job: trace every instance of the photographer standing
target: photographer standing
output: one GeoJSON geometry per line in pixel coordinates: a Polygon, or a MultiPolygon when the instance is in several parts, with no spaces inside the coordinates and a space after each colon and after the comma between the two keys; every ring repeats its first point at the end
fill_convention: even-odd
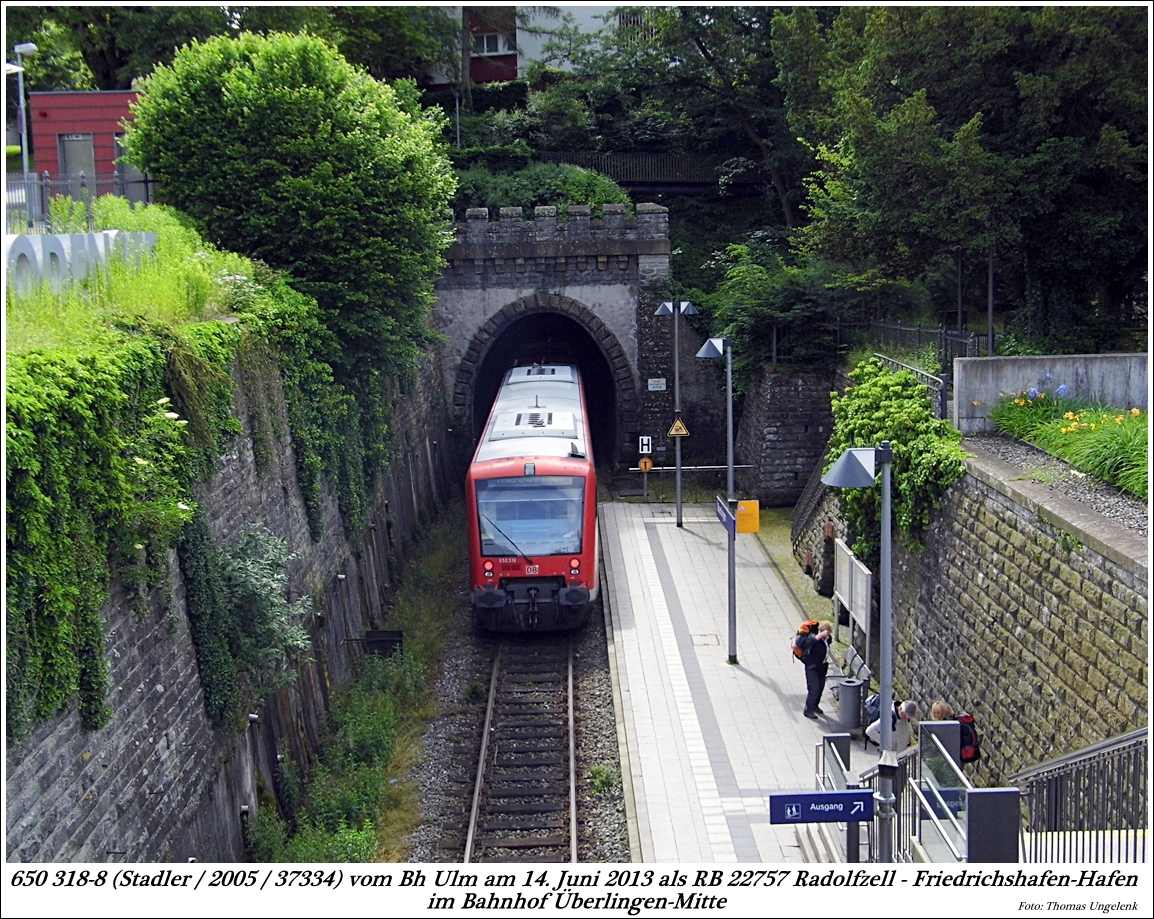
{"type": "Polygon", "coordinates": [[[805,717],[816,720],[819,715],[824,713],[819,704],[824,687],[829,664],[827,660],[833,628],[832,622],[827,620],[819,623],[816,631],[796,637],[796,646],[802,650],[801,659],[805,667],[807,694],[804,712],[805,717]]]}

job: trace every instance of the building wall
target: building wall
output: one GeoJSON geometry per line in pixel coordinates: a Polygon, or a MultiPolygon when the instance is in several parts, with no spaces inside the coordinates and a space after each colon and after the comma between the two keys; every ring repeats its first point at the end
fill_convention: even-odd
{"type": "Polygon", "coordinates": [[[34,92],[29,95],[29,121],[35,157],[35,172],[40,173],[47,171],[54,176],[60,172],[58,137],[63,134],[92,134],[95,164],[97,173],[110,173],[117,169],[116,135],[124,132],[120,122],[130,119],[129,104],[136,101],[138,94],[132,91],[86,91],[82,92],[34,92]]]}
{"type": "Polygon", "coordinates": [[[230,543],[257,522],[286,538],[299,558],[289,564],[292,596],[311,595],[317,600],[309,625],[314,662],[300,667],[297,682],[276,692],[243,724],[218,730],[207,719],[184,607],[184,586],[174,560],[170,608],[157,590],[144,612],[131,608],[122,585],[115,583],[105,613],[112,722],[97,732],[82,731],[75,710],[39,728],[24,743],[7,748],[6,821],[8,861],[140,862],[197,860],[221,863],[244,860],[244,821],[275,799],[278,756],[289,755],[303,771],[319,751],[330,688],[351,679],[365,629],[384,627],[383,612],[408,541],[446,498],[458,492],[452,446],[442,433],[447,425],[439,368],[434,360],[422,367],[414,392],[397,396],[395,458],[381,476],[368,527],[357,544],[346,534],[332,493],[323,494],[324,536],[312,541],[297,483],[279,379],[267,368],[237,368],[236,411],[245,428],[199,497],[217,546],[230,543]],[[269,464],[258,469],[253,450],[253,407],[273,418],[274,446],[269,464]]]}

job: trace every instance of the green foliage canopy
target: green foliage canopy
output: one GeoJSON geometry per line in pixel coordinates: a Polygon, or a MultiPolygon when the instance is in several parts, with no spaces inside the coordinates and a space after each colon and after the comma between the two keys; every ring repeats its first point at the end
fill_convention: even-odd
{"type": "Polygon", "coordinates": [[[1030,336],[1070,348],[1109,347],[1119,327],[1135,320],[1145,296],[1147,253],[1147,15],[1138,7],[948,7],[845,7],[831,25],[823,25],[808,7],[776,14],[773,36],[790,123],[819,156],[818,168],[808,182],[811,222],[803,238],[806,251],[840,261],[846,282],[865,288],[884,280],[910,280],[959,248],[984,257],[991,246],[998,257],[999,289],[1016,291],[1025,304],[1020,316],[1030,336]]]}
{"type": "MultiPolygon", "coordinates": [[[[961,434],[946,421],[935,418],[930,406],[929,392],[910,371],[892,372],[872,357],[849,374],[854,384],[844,395],[832,394],[834,425],[829,444],[829,465],[836,461],[846,449],[853,447],[875,447],[889,439],[893,452],[891,495],[894,527],[905,545],[916,550],[920,531],[930,523],[934,509],[940,506],[942,491],[964,473],[961,434]]],[[[872,570],[878,567],[880,555],[880,487],[838,489],[838,502],[849,531],[854,553],[872,570]]]]}
{"type": "Polygon", "coordinates": [[[346,369],[376,365],[408,366],[429,337],[426,319],[447,236],[444,216],[454,181],[437,139],[442,125],[430,114],[420,112],[412,84],[384,85],[352,67],[321,39],[305,35],[275,34],[196,42],[178,53],[171,67],[159,67],[147,82],[128,131],[127,144],[132,160],[161,180],[168,201],[192,216],[210,239],[292,273],[296,287],[319,301],[345,348],[346,369]]]}

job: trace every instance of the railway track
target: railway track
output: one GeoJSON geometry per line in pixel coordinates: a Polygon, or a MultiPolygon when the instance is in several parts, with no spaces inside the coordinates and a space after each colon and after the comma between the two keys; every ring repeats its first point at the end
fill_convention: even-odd
{"type": "Polygon", "coordinates": [[[464,852],[464,862],[577,862],[577,846],[572,641],[568,636],[547,644],[537,640],[511,639],[502,642],[495,654],[464,852]]]}

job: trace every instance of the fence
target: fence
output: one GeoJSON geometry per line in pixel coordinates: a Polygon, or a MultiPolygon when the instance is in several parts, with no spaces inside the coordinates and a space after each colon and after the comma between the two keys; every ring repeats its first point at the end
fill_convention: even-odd
{"type": "MultiPolygon", "coordinates": [[[[618,154],[538,152],[535,157],[539,162],[568,164],[597,171],[620,183],[646,183],[711,185],[719,183],[719,169],[730,159],[724,156],[697,156],[670,154],[618,154]]],[[[749,169],[735,174],[728,180],[730,184],[760,184],[766,180],[758,167],[751,164],[749,169]]]]}
{"type": "Polygon", "coordinates": [[[1012,775],[1011,780],[1023,789],[1024,855],[1029,862],[1145,862],[1148,809],[1148,728],[1142,728],[1012,775]]]}
{"type": "Polygon", "coordinates": [[[109,173],[95,173],[90,176],[82,172],[73,174],[58,174],[54,177],[48,172],[6,176],[5,196],[7,219],[6,233],[92,231],[91,202],[97,197],[109,194],[124,197],[134,203],[151,203],[156,199],[157,181],[134,171],[117,171],[109,173]],[[52,226],[52,198],[65,196],[85,205],[85,226],[52,226]]]}

